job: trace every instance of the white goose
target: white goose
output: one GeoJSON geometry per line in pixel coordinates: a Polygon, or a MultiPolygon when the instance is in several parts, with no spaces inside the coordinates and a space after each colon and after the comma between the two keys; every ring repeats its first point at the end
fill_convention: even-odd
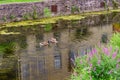
{"type": "Polygon", "coordinates": [[[45,46],[49,45],[48,44],[48,42],[44,42],[46,41],[39,43],[40,45],[40,47],[45,46]]]}
{"type": "Polygon", "coordinates": [[[58,43],[59,42],[55,39],[57,38],[52,38],[51,37],[50,42],[54,43],[58,43]]]}

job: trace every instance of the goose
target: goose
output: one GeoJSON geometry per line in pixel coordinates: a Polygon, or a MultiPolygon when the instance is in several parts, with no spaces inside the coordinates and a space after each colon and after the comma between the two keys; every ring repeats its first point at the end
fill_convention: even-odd
{"type": "Polygon", "coordinates": [[[58,43],[59,42],[55,39],[57,38],[52,38],[51,37],[50,42],[54,43],[58,43]]]}
{"type": "Polygon", "coordinates": [[[49,45],[48,44],[48,42],[44,42],[46,41],[39,43],[40,45],[40,47],[45,46],[49,45]]]}

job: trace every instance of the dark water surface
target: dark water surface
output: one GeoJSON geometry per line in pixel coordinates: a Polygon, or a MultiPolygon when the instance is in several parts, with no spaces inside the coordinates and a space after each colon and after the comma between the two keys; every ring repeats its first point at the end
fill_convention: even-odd
{"type": "MultiPolygon", "coordinates": [[[[105,44],[110,40],[108,39],[112,36],[113,30],[112,25],[113,24],[108,22],[106,17],[104,22],[103,17],[102,19],[97,18],[95,19],[99,19],[97,24],[94,20],[90,19],[87,23],[86,21],[82,23],[79,21],[64,22],[64,23],[59,22],[58,24],[53,24],[50,26],[54,27],[52,31],[47,30],[45,33],[45,29],[41,28],[42,27],[46,25],[42,25],[31,27],[32,26],[28,27],[8,28],[4,28],[5,30],[15,32],[20,32],[20,34],[0,35],[0,56],[1,54],[0,61],[0,80],[69,80],[70,74],[71,74],[70,59],[69,54],[72,50],[73,53],[77,53],[80,51],[82,52],[87,49],[95,46],[96,44],[101,43],[105,44]],[[50,45],[41,47],[39,43],[46,41],[46,42],[52,37],[56,38],[58,42],[59,43],[50,43],[50,45]],[[57,27],[60,26],[61,28],[57,27]]],[[[81,55],[84,54],[83,52],[81,55]]]]}

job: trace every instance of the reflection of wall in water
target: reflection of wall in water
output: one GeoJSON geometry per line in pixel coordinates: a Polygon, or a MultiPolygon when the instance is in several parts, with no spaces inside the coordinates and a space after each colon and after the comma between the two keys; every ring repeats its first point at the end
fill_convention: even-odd
{"type": "MultiPolygon", "coordinates": [[[[69,76],[68,64],[69,56],[68,58],[69,49],[73,48],[73,51],[83,50],[92,46],[99,43],[103,34],[104,33],[108,34],[108,39],[109,39],[112,33],[112,26],[110,25],[106,25],[102,26],[97,26],[93,27],[87,26],[91,28],[87,29],[91,32],[91,35],[88,36],[86,40],[81,40],[80,42],[75,39],[75,41],[72,41],[73,37],[76,32],[76,28],[74,29],[75,28],[61,30],[45,33],[42,36],[41,34],[42,38],[37,36],[40,36],[38,35],[31,35],[27,37],[27,41],[28,46],[27,51],[29,53],[30,51],[30,54],[28,54],[29,55],[22,58],[21,56],[22,61],[21,64],[22,69],[22,73],[21,77],[23,78],[22,80],[26,80],[28,79],[24,79],[27,75],[29,79],[28,80],[34,80],[37,78],[41,80],[43,79],[44,80],[62,80],[68,76],[69,76]],[[46,41],[52,37],[54,37],[58,40],[58,44],[50,44],[50,46],[41,47],[40,49],[39,44],[39,42],[44,41],[46,41]],[[35,52],[31,54],[31,51],[35,52]],[[24,66],[28,66],[27,68],[24,66]],[[39,39],[40,38],[42,39],[39,39]]],[[[85,33],[87,33],[86,31],[85,33]]],[[[84,34],[83,36],[85,36],[84,34]]]]}
{"type": "MultiPolygon", "coordinates": [[[[39,49],[41,48],[37,46],[40,44],[35,41],[39,39],[35,39],[40,37],[35,37],[35,35],[28,35],[27,38],[27,46],[28,44],[27,50],[27,54],[28,52],[27,56],[21,56],[21,79],[24,80],[57,80],[55,79],[60,80],[62,80],[66,78],[66,76],[69,76],[68,67],[68,49],[60,49],[60,47],[59,42],[57,46],[57,44],[50,44],[50,46],[40,47],[44,50],[39,49]]],[[[43,35],[43,40],[46,41],[52,37],[56,37],[58,41],[61,41],[61,39],[63,43],[65,42],[66,44],[67,40],[65,38],[64,34],[58,33],[59,34],[55,35],[57,33],[46,33],[44,34],[43,35]],[[63,41],[64,40],[66,41],[63,41]]],[[[26,54],[25,52],[24,54],[26,54]]]]}
{"type": "MultiPolygon", "coordinates": [[[[103,26],[92,27],[88,30],[93,33],[90,35],[90,37],[87,38],[87,40],[83,40],[83,41],[81,41],[81,44],[76,44],[77,47],[76,48],[77,48],[77,50],[79,50],[83,52],[83,50],[89,49],[95,46],[95,45],[98,45],[100,43],[104,45],[106,45],[106,44],[104,44],[104,42],[102,42],[102,38],[103,36],[105,34],[107,38],[108,39],[107,42],[109,42],[109,40],[112,35],[113,32],[113,30],[112,30],[112,25],[109,25],[108,24],[103,26]]],[[[106,42],[106,41],[105,42],[106,42]]]]}
{"type": "Polygon", "coordinates": [[[30,34],[32,35],[28,35],[27,38],[27,46],[28,44],[27,49],[28,54],[34,54],[36,49],[36,38],[34,34],[30,34]]]}

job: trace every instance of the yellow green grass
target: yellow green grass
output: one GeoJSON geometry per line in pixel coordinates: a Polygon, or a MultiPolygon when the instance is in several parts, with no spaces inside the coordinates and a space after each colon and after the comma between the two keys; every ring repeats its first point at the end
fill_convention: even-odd
{"type": "Polygon", "coordinates": [[[44,0],[0,0],[0,4],[7,4],[12,3],[16,3],[29,2],[39,2],[44,0]]]}
{"type": "Polygon", "coordinates": [[[85,18],[89,16],[93,16],[91,15],[96,16],[94,15],[108,14],[114,12],[120,12],[120,9],[115,9],[117,10],[103,11],[91,12],[87,12],[75,15],[71,15],[63,16],[52,17],[44,18],[36,20],[30,20],[18,22],[5,23],[5,24],[0,25],[0,28],[7,27],[15,27],[26,26],[35,25],[42,24],[55,23],[60,19],[67,20],[79,20],[85,18]]]}
{"type": "Polygon", "coordinates": [[[15,34],[21,34],[18,32],[8,32],[7,30],[4,30],[0,31],[1,36],[2,35],[6,35],[15,34]]]}

